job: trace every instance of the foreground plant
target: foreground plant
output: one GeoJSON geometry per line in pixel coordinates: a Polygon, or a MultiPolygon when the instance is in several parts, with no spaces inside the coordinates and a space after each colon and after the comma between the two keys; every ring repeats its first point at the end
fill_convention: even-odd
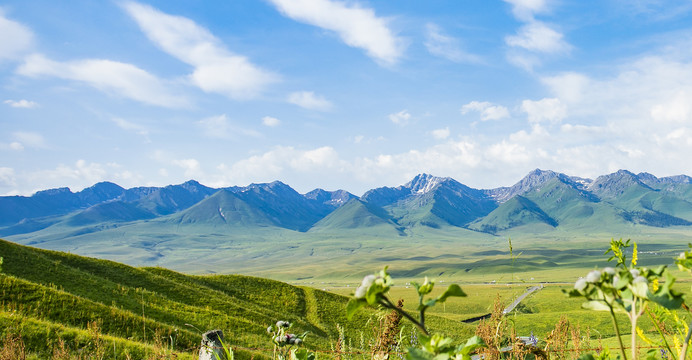
{"type": "Polygon", "coordinates": [[[402,309],[396,306],[387,296],[389,290],[394,283],[386,268],[374,275],[366,276],[347,305],[347,315],[350,320],[357,310],[365,306],[378,307],[395,311],[415,325],[422,334],[420,338],[420,348],[412,347],[407,350],[407,360],[426,360],[433,359],[437,360],[456,359],[465,360],[470,359],[473,352],[484,345],[483,341],[477,336],[472,337],[463,345],[454,346],[454,340],[438,334],[430,334],[425,325],[425,311],[438,303],[443,303],[450,297],[463,297],[467,296],[459,286],[455,284],[450,285],[445,291],[436,298],[424,299],[426,295],[431,294],[435,284],[426,277],[422,284],[412,283],[416,289],[419,298],[418,315],[417,319],[402,309]]]}
{"type": "Polygon", "coordinates": [[[307,331],[299,335],[294,334],[287,332],[293,325],[287,321],[279,321],[273,326],[269,326],[267,329],[267,333],[269,333],[274,344],[275,354],[274,358],[281,360],[295,359],[298,360],[315,360],[315,354],[304,348],[299,348],[304,342],[304,340],[308,333],[307,331]]]}
{"type": "Polygon", "coordinates": [[[631,330],[631,359],[637,359],[637,321],[646,310],[649,304],[654,303],[668,309],[675,309],[680,307],[683,302],[682,294],[673,290],[672,286],[675,280],[664,265],[652,270],[652,269],[636,267],[637,261],[636,243],[632,252],[632,258],[628,265],[624,250],[630,246],[630,241],[612,240],[609,248],[604,254],[612,253],[609,261],[616,260],[616,267],[607,267],[601,270],[593,270],[584,277],[577,280],[572,290],[568,292],[570,297],[585,297],[588,301],[581,306],[585,308],[598,311],[608,311],[611,316],[615,332],[618,339],[622,358],[626,360],[627,357],[615,313],[625,313],[630,320],[631,330]],[[665,281],[661,282],[664,277],[665,281]]]}

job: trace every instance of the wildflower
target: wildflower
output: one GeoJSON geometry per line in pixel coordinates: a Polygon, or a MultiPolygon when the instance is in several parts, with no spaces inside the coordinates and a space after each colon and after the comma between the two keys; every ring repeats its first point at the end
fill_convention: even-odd
{"type": "Polygon", "coordinates": [[[599,281],[601,276],[601,275],[600,271],[596,270],[592,270],[594,271],[589,272],[586,277],[586,281],[590,283],[595,283],[599,281]]]}
{"type": "Polygon", "coordinates": [[[604,272],[611,276],[614,276],[616,274],[616,270],[612,267],[607,267],[603,269],[604,272]]]}
{"type": "Polygon", "coordinates": [[[273,339],[277,344],[282,345],[286,343],[288,339],[288,337],[284,335],[280,335],[278,336],[277,336],[273,339]]]}
{"type": "Polygon", "coordinates": [[[278,321],[276,324],[277,328],[283,328],[281,327],[287,328],[291,325],[290,324],[288,321],[278,321]]]}
{"type": "Polygon", "coordinates": [[[575,289],[579,291],[583,291],[587,286],[587,282],[585,279],[581,278],[577,280],[574,286],[575,289]]]}
{"type": "Polygon", "coordinates": [[[529,337],[529,344],[536,346],[538,342],[538,340],[534,334],[533,335],[533,331],[532,331],[529,337]]]}
{"type": "Polygon", "coordinates": [[[639,276],[640,275],[640,271],[637,269],[631,269],[630,272],[631,275],[635,278],[639,276]]]}
{"type": "Polygon", "coordinates": [[[266,329],[267,333],[271,333],[273,332],[273,328],[274,327],[270,326],[266,329]]]}
{"type": "Polygon", "coordinates": [[[362,282],[360,286],[356,289],[354,296],[356,299],[360,299],[365,298],[366,293],[370,286],[374,283],[377,278],[375,275],[368,275],[364,277],[362,282]]]}
{"type": "Polygon", "coordinates": [[[648,283],[648,281],[645,277],[641,276],[637,276],[633,281],[633,284],[642,283],[648,283]]]}
{"type": "Polygon", "coordinates": [[[296,338],[294,342],[295,345],[299,345],[302,344],[303,341],[299,338],[296,338]]]}

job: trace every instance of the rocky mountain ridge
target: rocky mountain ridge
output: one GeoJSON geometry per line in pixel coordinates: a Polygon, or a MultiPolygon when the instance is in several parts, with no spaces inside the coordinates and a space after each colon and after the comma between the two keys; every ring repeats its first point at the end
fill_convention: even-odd
{"type": "Polygon", "coordinates": [[[692,178],[686,175],[659,178],[648,173],[633,174],[625,169],[590,180],[547,170],[536,169],[512,186],[485,190],[471,188],[451,178],[420,174],[405,184],[395,187],[382,187],[370,190],[359,197],[343,190],[327,191],[319,188],[302,195],[281,181],[216,189],[205,186],[193,180],[177,185],[125,189],[114,183],[102,182],[75,193],[66,188],[40,191],[29,197],[15,196],[0,197],[0,237],[31,233],[55,226],[78,227],[137,222],[164,221],[209,226],[279,228],[302,232],[335,232],[373,227],[403,236],[408,228],[423,226],[433,228],[460,227],[492,234],[519,227],[576,227],[597,226],[605,222],[634,224],[657,227],[692,226],[692,178]]]}

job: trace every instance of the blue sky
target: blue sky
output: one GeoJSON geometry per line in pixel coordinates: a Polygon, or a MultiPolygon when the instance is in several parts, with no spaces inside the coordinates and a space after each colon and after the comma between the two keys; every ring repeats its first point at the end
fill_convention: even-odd
{"type": "Polygon", "coordinates": [[[0,195],[29,194],[40,189],[69,186],[74,192],[100,181],[113,181],[125,187],[176,184],[191,179],[216,187],[281,180],[303,193],[318,187],[347,190],[359,195],[370,188],[403,184],[419,172],[451,177],[476,189],[511,185],[535,167],[589,178],[623,169],[663,176],[692,173],[692,2],[679,0],[543,0],[349,1],[321,0],[159,1],[95,1],[9,0],[0,5],[0,195]]]}

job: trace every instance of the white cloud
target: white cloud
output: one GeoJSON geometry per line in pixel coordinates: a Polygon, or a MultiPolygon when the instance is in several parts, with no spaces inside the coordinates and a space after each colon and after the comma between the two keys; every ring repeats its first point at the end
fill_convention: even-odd
{"type": "Polygon", "coordinates": [[[506,44],[512,47],[519,47],[530,51],[544,53],[567,53],[571,50],[572,46],[563,40],[563,34],[551,28],[544,23],[537,21],[533,21],[524,25],[518,30],[517,34],[505,37],[506,44]]]}
{"type": "Polygon", "coordinates": [[[45,148],[46,146],[45,141],[42,135],[34,132],[19,131],[12,133],[13,138],[15,141],[9,146],[17,150],[21,150],[25,147],[36,148],[45,148]]]}
{"type": "Polygon", "coordinates": [[[611,75],[600,78],[592,77],[577,73],[571,72],[543,78],[542,81],[553,95],[570,106],[570,116],[578,116],[582,118],[594,117],[609,119],[613,122],[626,121],[630,127],[634,124],[644,127],[650,127],[651,119],[663,123],[679,123],[685,121],[689,110],[685,103],[692,93],[692,60],[678,59],[661,55],[645,56],[623,64],[614,69],[611,75]]]}
{"type": "Polygon", "coordinates": [[[552,27],[545,23],[535,19],[535,15],[548,12],[549,8],[548,0],[503,0],[506,2],[512,4],[512,10],[514,17],[524,23],[517,31],[516,35],[509,35],[505,37],[505,42],[510,48],[507,52],[506,58],[509,63],[530,72],[537,66],[541,64],[542,59],[535,55],[536,53],[545,54],[556,54],[561,55],[568,54],[574,47],[564,40],[564,35],[552,27]]]}
{"type": "Polygon", "coordinates": [[[35,54],[26,58],[25,62],[18,68],[17,72],[22,75],[30,77],[49,76],[86,83],[91,86],[104,92],[114,94],[148,104],[174,108],[184,107],[188,106],[188,101],[184,98],[170,92],[166,84],[153,75],[133,65],[109,60],[92,59],[64,62],[53,61],[40,54],[35,54]]]}
{"type": "Polygon", "coordinates": [[[386,19],[376,16],[373,9],[363,7],[356,3],[347,3],[338,1],[322,0],[270,0],[282,14],[294,20],[336,32],[346,45],[363,49],[371,57],[385,64],[395,64],[402,55],[404,50],[403,41],[395,35],[389,27],[386,19]]]}
{"type": "Polygon", "coordinates": [[[409,110],[403,110],[399,112],[391,114],[387,117],[394,123],[400,125],[406,125],[411,117],[411,114],[407,111],[409,110]]]}
{"type": "Polygon", "coordinates": [[[567,115],[567,107],[558,98],[545,98],[537,101],[527,100],[523,100],[521,107],[522,111],[526,112],[530,123],[539,123],[547,121],[553,123],[558,123],[564,119],[567,115]]]}
{"type": "Polygon", "coordinates": [[[567,72],[556,76],[548,77],[544,77],[540,80],[551,89],[551,91],[559,98],[569,103],[573,103],[580,102],[586,94],[585,90],[591,86],[589,77],[575,72],[567,72]]]}
{"type": "Polygon", "coordinates": [[[471,112],[478,112],[482,121],[495,120],[499,120],[510,116],[509,110],[505,107],[500,105],[496,105],[490,102],[485,102],[473,101],[469,103],[462,106],[461,110],[462,116],[471,112]]]}
{"type": "Polygon", "coordinates": [[[475,55],[467,53],[461,49],[460,45],[458,40],[443,33],[441,28],[437,25],[432,23],[426,24],[425,41],[426,49],[432,54],[449,60],[455,62],[479,62],[480,58],[475,55]]]}
{"type": "Polygon", "coordinates": [[[238,137],[239,135],[257,137],[262,136],[256,131],[239,127],[231,123],[225,114],[220,115],[214,116],[203,119],[197,122],[203,129],[205,135],[214,138],[229,139],[238,137]]]}
{"type": "Polygon", "coordinates": [[[31,101],[23,99],[18,101],[9,99],[4,101],[5,104],[7,104],[12,107],[17,108],[25,108],[29,109],[30,108],[34,108],[38,106],[38,103],[31,101]]]}
{"type": "Polygon", "coordinates": [[[30,50],[33,44],[33,34],[29,28],[17,22],[7,19],[2,8],[0,8],[0,34],[3,34],[0,37],[0,60],[8,59],[13,60],[19,59],[23,55],[30,50]]]}
{"type": "Polygon", "coordinates": [[[189,179],[198,179],[204,175],[200,165],[199,161],[193,158],[188,159],[179,159],[173,160],[173,164],[183,169],[184,171],[184,175],[189,179]]]}
{"type": "Polygon", "coordinates": [[[524,21],[529,21],[533,20],[535,14],[540,13],[545,13],[548,9],[548,0],[503,0],[506,2],[512,4],[513,8],[513,15],[518,19],[524,21]]]}
{"type": "Polygon", "coordinates": [[[280,120],[274,117],[268,116],[266,116],[262,118],[262,121],[263,125],[270,127],[275,127],[280,125],[280,120]]]}
{"type": "Polygon", "coordinates": [[[165,14],[150,6],[133,2],[124,2],[123,7],[136,22],[149,39],[165,52],[178,59],[194,67],[194,71],[189,77],[191,82],[206,92],[220,93],[234,99],[249,99],[257,96],[270,84],[279,80],[278,76],[251,63],[246,57],[231,53],[214,35],[188,18],[165,14]]]}
{"type": "Polygon", "coordinates": [[[304,151],[298,154],[300,156],[293,157],[290,162],[291,169],[292,168],[299,171],[309,171],[315,169],[330,168],[339,163],[339,158],[337,152],[331,147],[325,146],[320,148],[304,151]]]}
{"type": "Polygon", "coordinates": [[[437,129],[432,131],[431,133],[434,138],[438,139],[443,140],[448,138],[450,134],[450,130],[449,127],[447,127],[445,128],[437,129]]]}
{"type": "Polygon", "coordinates": [[[5,167],[0,167],[0,188],[4,188],[17,186],[16,185],[16,181],[15,172],[13,168],[5,167]]]}
{"type": "Polygon", "coordinates": [[[145,127],[141,125],[131,122],[121,118],[112,118],[112,121],[119,127],[124,130],[133,132],[139,135],[146,136],[149,134],[149,130],[145,127]]]}
{"type": "Polygon", "coordinates": [[[107,172],[104,166],[98,163],[90,163],[82,159],[80,159],[72,166],[62,164],[53,170],[45,170],[27,175],[33,182],[45,184],[61,184],[72,183],[83,187],[90,186],[105,179],[107,172]]]}
{"type": "Polygon", "coordinates": [[[324,182],[326,178],[340,179],[347,165],[339,156],[334,148],[327,146],[306,150],[299,149],[289,146],[278,146],[272,150],[237,161],[230,165],[222,164],[216,168],[221,173],[216,180],[212,180],[208,183],[218,185],[256,182],[261,181],[272,181],[277,179],[298,176],[309,176],[317,186],[325,186],[324,182]],[[319,174],[319,182],[315,182],[315,174],[319,174]]]}
{"type": "Polygon", "coordinates": [[[330,110],[333,106],[331,102],[326,99],[322,96],[318,95],[311,91],[300,91],[298,92],[294,92],[289,94],[287,98],[288,102],[301,107],[309,110],[326,111],[330,110]]]}
{"type": "Polygon", "coordinates": [[[651,110],[651,116],[655,121],[662,122],[692,123],[692,98],[691,94],[684,90],[678,92],[669,100],[661,104],[654,105],[651,110]]]}

